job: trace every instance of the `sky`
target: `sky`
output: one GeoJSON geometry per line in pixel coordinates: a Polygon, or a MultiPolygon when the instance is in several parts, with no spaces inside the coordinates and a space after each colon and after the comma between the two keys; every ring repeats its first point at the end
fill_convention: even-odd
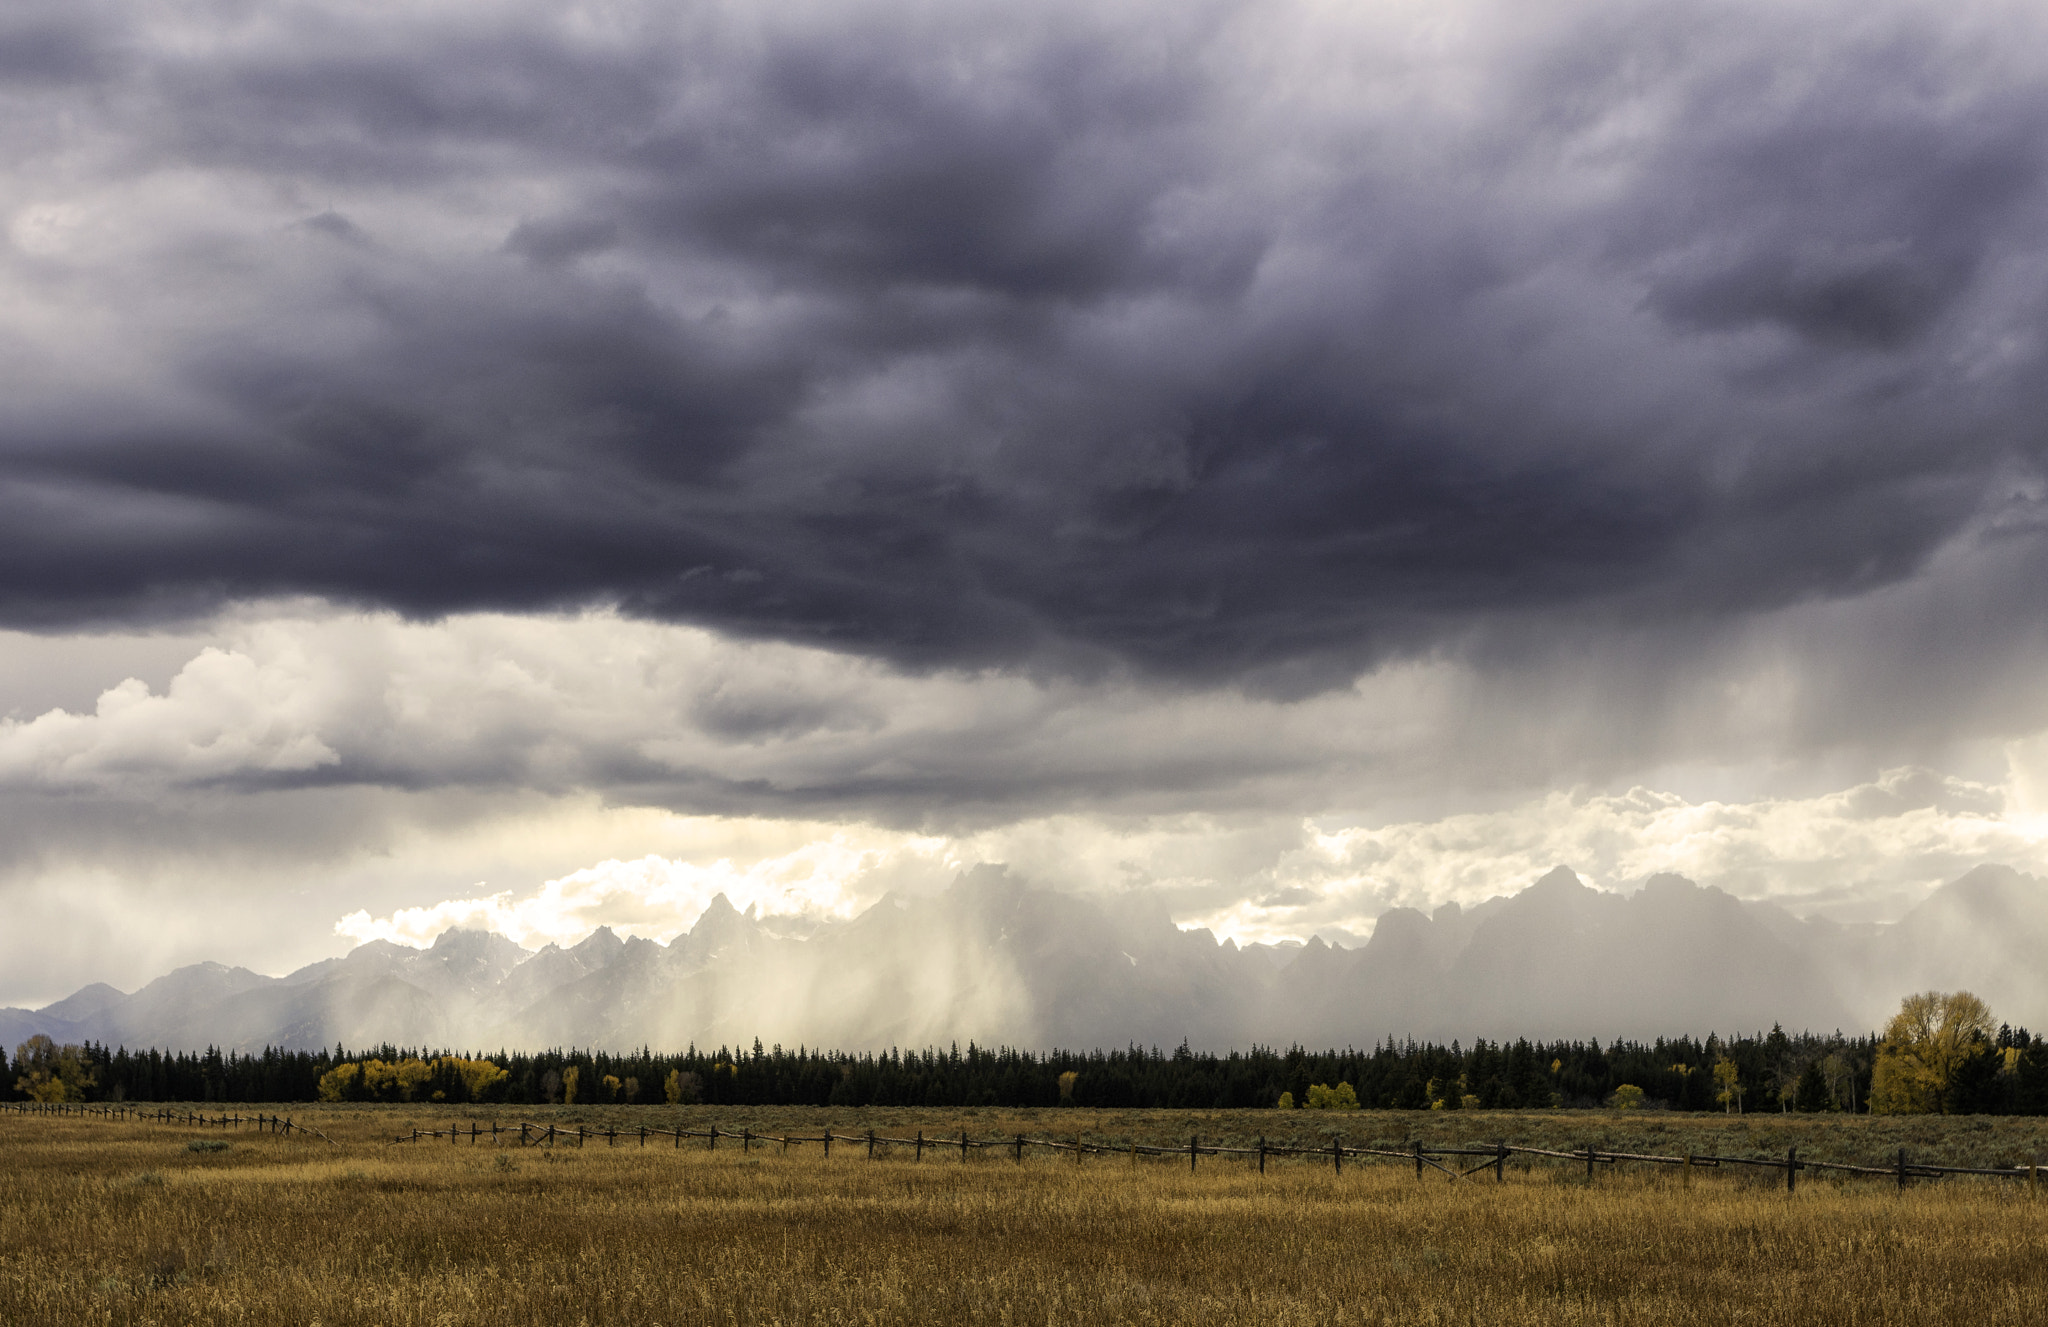
{"type": "Polygon", "coordinates": [[[16,0],[0,11],[0,917],[0,1003],[36,1005],[97,979],[126,988],[200,958],[278,972],[376,937],[421,944],[446,924],[490,924],[532,947],[605,925],[666,940],[720,891],[793,934],[987,862],[1060,890],[1156,893],[1178,922],[1242,940],[1364,939],[1384,907],[1480,901],[1563,863],[1616,890],[1663,870],[1842,921],[1886,920],[1980,861],[2048,871],[2048,371],[2048,12],[2024,3],[1556,3],[704,4],[490,0],[16,0]]]}

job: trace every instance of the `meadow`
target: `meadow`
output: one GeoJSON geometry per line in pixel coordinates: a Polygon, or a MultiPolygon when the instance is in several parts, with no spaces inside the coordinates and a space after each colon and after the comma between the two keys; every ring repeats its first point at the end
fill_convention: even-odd
{"type": "MultiPolygon", "coordinates": [[[[1239,1160],[1104,1157],[993,1152],[865,1155],[864,1148],[764,1148],[618,1144],[392,1143],[393,1137],[492,1114],[390,1108],[282,1108],[333,1139],[90,1119],[0,1116],[0,1321],[9,1324],[401,1324],[1392,1323],[1413,1324],[2036,1323],[2048,1320],[2048,1206],[2023,1183],[1955,1178],[1910,1184],[1806,1176],[1789,1196],[1778,1176],[1605,1167],[1590,1184],[1573,1165],[1526,1161],[1457,1183],[1401,1165],[1271,1161],[1265,1175],[1239,1160]]],[[[504,1109],[498,1118],[636,1130],[638,1124],[731,1129],[1036,1136],[1150,1142],[1316,1141],[1337,1132],[1358,1143],[1509,1141],[1665,1152],[1783,1153],[1877,1162],[1904,1145],[1919,1159],[1971,1166],[2048,1156],[2048,1134],[2037,1120],[1604,1114],[806,1110],[600,1107],[504,1109]]]]}

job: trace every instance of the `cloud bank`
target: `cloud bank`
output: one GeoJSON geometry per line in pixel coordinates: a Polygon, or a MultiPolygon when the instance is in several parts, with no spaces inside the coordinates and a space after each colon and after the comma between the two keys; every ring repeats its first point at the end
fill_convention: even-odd
{"type": "Polygon", "coordinates": [[[1486,639],[1505,649],[1557,613],[1630,623],[1718,620],[1897,583],[1988,523],[2034,547],[2041,503],[2042,129],[2048,122],[2039,13],[2014,5],[1454,6],[793,6],[761,11],[674,5],[173,6],[136,2],[15,8],[2,34],[10,131],[0,461],[0,619],[46,626],[183,613],[231,599],[306,593],[419,614],[593,605],[917,665],[1098,667],[1313,691],[1386,659],[1486,639]]]}

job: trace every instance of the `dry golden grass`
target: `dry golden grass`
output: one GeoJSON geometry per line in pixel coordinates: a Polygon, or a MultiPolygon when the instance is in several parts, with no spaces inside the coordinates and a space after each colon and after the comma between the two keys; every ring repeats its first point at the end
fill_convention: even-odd
{"type": "MultiPolygon", "coordinates": [[[[0,1117],[0,1324],[248,1324],[1065,1323],[1885,1324],[2048,1323],[2048,1198],[2032,1202],[2024,1185],[1970,1180],[1919,1183],[1901,1196],[1887,1183],[1806,1178],[1790,1198],[1773,1178],[1604,1172],[1590,1188],[1572,1167],[1511,1167],[1507,1182],[1417,1180],[1405,1165],[1274,1164],[1263,1178],[1245,1163],[1205,1159],[1192,1177],[1184,1161],[976,1154],[867,1161],[857,1148],[706,1152],[701,1144],[535,1149],[383,1141],[430,1120],[423,1111],[330,1111],[317,1116],[337,1145],[230,1132],[226,1152],[189,1151],[187,1142],[221,1132],[101,1121],[0,1117]]],[[[975,1132],[1184,1134],[1188,1117],[987,1115],[975,1132]]],[[[835,1127],[937,1132],[961,1113],[855,1120],[839,1112],[835,1127]]],[[[725,1112],[727,1124],[818,1129],[822,1114],[725,1112]]],[[[1815,1131],[1798,1140],[1816,1156],[1863,1152],[1875,1138],[1844,1130],[1833,1148],[1815,1131]]],[[[1531,1138],[1526,1122],[1494,1117],[1474,1134],[1531,1138]]],[[[1218,1139],[1240,1122],[1205,1116],[1218,1139]]],[[[1372,1136],[1374,1120],[1356,1116],[1354,1138],[1372,1136]]],[[[1583,1140],[1599,1116],[1570,1121],[1583,1140]]]]}

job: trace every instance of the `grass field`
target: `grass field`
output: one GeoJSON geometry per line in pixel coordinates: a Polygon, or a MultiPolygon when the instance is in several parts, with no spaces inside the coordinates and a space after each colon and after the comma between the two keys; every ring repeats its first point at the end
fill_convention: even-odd
{"type": "MultiPolygon", "coordinates": [[[[0,1116],[0,1324],[263,1324],[1058,1323],[2048,1323],[2048,1204],[2019,1183],[1956,1179],[1912,1185],[1806,1178],[1789,1198],[1779,1177],[1606,1170],[1591,1185],[1570,1165],[1511,1164],[1506,1182],[1423,1180],[1401,1164],[1273,1163],[1263,1178],[1249,1164],[1208,1158],[1192,1176],[1184,1160],[995,1155],[865,1158],[859,1149],[739,1150],[592,1144],[549,1149],[389,1143],[392,1136],[471,1115],[409,1108],[292,1109],[336,1141],[105,1121],[0,1116]]],[[[1626,1150],[1781,1153],[1788,1139],[1814,1158],[1875,1161],[1905,1145],[1919,1158],[1967,1165],[2026,1159],[2048,1140],[2038,1121],[1658,1118],[1591,1114],[1317,1115],[1302,1113],[520,1109],[500,1118],[738,1128],[1029,1135],[1150,1141],[1270,1139],[1309,1142],[1340,1127],[1351,1142],[1508,1140],[1626,1150]]]]}

